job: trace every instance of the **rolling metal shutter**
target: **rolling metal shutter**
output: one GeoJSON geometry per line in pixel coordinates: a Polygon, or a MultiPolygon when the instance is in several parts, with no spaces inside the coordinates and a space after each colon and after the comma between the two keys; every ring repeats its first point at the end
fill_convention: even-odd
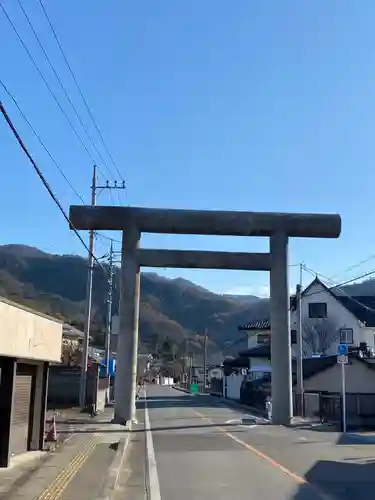
{"type": "Polygon", "coordinates": [[[28,450],[29,440],[29,427],[30,413],[32,406],[32,397],[35,369],[32,365],[18,364],[17,369],[14,390],[12,413],[11,435],[10,450],[11,455],[14,455],[22,453],[28,450]]]}

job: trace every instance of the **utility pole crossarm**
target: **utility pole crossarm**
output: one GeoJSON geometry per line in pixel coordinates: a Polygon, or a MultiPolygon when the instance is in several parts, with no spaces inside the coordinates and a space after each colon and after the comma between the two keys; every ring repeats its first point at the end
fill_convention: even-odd
{"type": "Polygon", "coordinates": [[[105,185],[99,185],[95,188],[100,192],[98,194],[104,190],[121,190],[126,189],[125,181],[122,181],[119,183],[115,180],[112,184],[107,180],[105,185]]]}

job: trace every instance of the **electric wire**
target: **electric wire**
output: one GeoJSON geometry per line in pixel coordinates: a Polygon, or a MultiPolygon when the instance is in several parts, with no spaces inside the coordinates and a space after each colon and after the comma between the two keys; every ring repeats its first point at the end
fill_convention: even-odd
{"type": "Polygon", "coordinates": [[[76,108],[59,76],[38,35],[25,9],[22,4],[21,0],[17,0],[18,3],[34,36],[36,39],[49,65],[61,88],[72,109],[80,123],[88,138],[92,146],[101,160],[107,171],[110,176],[114,176],[113,175],[105,161],[102,155],[98,149],[93,139],[81,117],[76,108]]]}
{"type": "Polygon", "coordinates": [[[52,188],[46,179],[44,175],[33,158],[15,127],[11,119],[7,113],[1,101],[0,102],[0,111],[12,132],[20,146],[32,165],[39,178],[47,190],[50,196],[54,202],[57,206],[59,210],[84,247],[98,265],[104,270],[103,266],[93,253],[91,253],[89,248],[81,236],[78,231],[71,222],[60,202],[53,191],[52,188]]]}
{"type": "MultiPolygon", "coordinates": [[[[350,282],[352,280],[349,280],[346,282],[329,286],[329,290],[338,289],[344,295],[349,299],[355,303],[368,310],[375,313],[375,309],[372,308],[362,303],[342,290],[342,286],[349,284],[348,281],[350,282]]],[[[329,282],[334,283],[332,280],[326,277],[320,273],[314,271],[314,270],[310,269],[305,266],[303,266],[304,270],[308,272],[314,276],[318,275],[329,282]]],[[[320,291],[316,291],[318,292],[313,292],[305,294],[304,293],[304,297],[314,295],[318,293],[323,293],[320,291]]],[[[362,277],[358,277],[360,278],[356,278],[353,280],[359,279],[362,277]]],[[[375,271],[372,271],[372,273],[375,273],[375,271]]]]}
{"type": "Polygon", "coordinates": [[[36,62],[28,48],[26,44],[20,35],[16,27],[9,16],[1,2],[0,7],[7,19],[10,24],[16,35],[34,66],[59,108],[62,113],[82,146],[93,163],[96,163],[94,158],[74,126],[72,122],[53,91],[36,62]]]}
{"type": "Polygon", "coordinates": [[[45,17],[48,23],[54,38],[65,62],[75,84],[85,106],[88,113],[89,114],[96,129],[103,146],[107,153],[119,176],[121,181],[125,181],[117,164],[115,160],[108,147],[106,142],[88,103],[80,86],[73,70],[66,55],[52,22],[50,18],[44,5],[42,0],[38,0],[45,17]]]}
{"type": "Polygon", "coordinates": [[[14,96],[11,93],[4,83],[0,77],[0,84],[11,99],[21,115],[39,142],[63,177],[73,191],[83,204],[86,204],[83,198],[75,188],[64,172],[51,153],[27,117],[22,110],[14,96]]]}

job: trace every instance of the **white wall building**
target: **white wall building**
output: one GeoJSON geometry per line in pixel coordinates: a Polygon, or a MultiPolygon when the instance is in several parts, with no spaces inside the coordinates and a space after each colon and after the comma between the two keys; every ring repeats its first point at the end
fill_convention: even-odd
{"type": "MultiPolygon", "coordinates": [[[[303,354],[304,358],[311,358],[315,355],[324,356],[337,355],[339,343],[346,343],[350,348],[364,351],[366,347],[371,351],[375,349],[375,296],[348,296],[337,290],[331,290],[317,278],[302,292],[302,326],[303,354]]],[[[238,328],[248,334],[248,350],[240,351],[240,355],[250,358],[250,370],[262,372],[263,368],[271,365],[271,355],[270,351],[272,330],[269,318],[250,323],[238,328]]],[[[235,399],[239,398],[241,384],[244,379],[244,371],[236,369],[232,374],[225,376],[224,385],[226,397],[235,399]]],[[[298,327],[297,323],[298,311],[295,307],[295,301],[291,299],[290,325],[291,347],[292,360],[296,358],[297,352],[297,335],[298,327]]]]}
{"type": "MultiPolygon", "coordinates": [[[[310,357],[315,354],[326,355],[336,354],[338,350],[338,344],[345,343],[352,347],[363,347],[365,343],[370,348],[374,348],[375,322],[375,297],[370,296],[352,297],[340,294],[339,290],[333,292],[317,278],[302,292],[302,327],[303,353],[304,357],[310,357]]],[[[292,340],[296,338],[297,330],[297,309],[291,308],[291,332],[292,340]]]]}

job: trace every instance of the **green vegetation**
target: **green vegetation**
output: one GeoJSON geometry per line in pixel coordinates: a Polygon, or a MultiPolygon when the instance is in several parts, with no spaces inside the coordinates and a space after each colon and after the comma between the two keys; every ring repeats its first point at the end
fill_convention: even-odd
{"type": "MultiPolygon", "coordinates": [[[[216,295],[203,288],[181,278],[170,280],[153,273],[143,273],[141,281],[140,333],[141,346],[144,352],[166,351],[166,343],[170,345],[168,356],[173,359],[186,353],[188,338],[191,351],[199,354],[203,349],[203,330],[207,328],[209,336],[208,351],[212,354],[221,350],[225,342],[243,337],[237,330],[237,326],[256,318],[268,315],[268,302],[249,296],[249,302],[232,297],[216,295]]],[[[0,247],[0,295],[71,323],[78,328],[83,329],[87,268],[87,262],[82,257],[67,255],[51,255],[34,248],[21,245],[6,245],[0,247]]],[[[94,274],[92,332],[98,345],[103,344],[106,317],[107,277],[102,268],[96,268],[94,274]]],[[[114,314],[118,313],[120,272],[117,268],[114,278],[114,314]]],[[[240,347],[236,344],[235,351],[240,347]]]]}

